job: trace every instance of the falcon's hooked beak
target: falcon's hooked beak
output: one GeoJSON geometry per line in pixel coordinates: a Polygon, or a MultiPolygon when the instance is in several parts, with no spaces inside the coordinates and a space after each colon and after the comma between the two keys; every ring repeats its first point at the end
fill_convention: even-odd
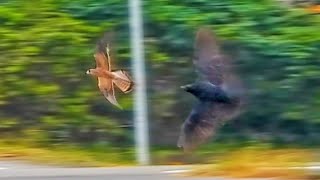
{"type": "Polygon", "coordinates": [[[91,74],[89,69],[88,71],[87,69],[86,74],[91,74]]]}

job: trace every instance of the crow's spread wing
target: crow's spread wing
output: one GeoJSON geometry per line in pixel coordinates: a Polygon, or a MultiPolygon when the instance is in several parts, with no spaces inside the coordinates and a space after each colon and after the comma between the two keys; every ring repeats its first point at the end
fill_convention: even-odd
{"type": "Polygon", "coordinates": [[[213,35],[209,29],[205,28],[200,28],[197,32],[194,47],[194,55],[193,62],[199,75],[203,78],[207,80],[216,85],[218,85],[222,84],[223,80],[223,73],[226,68],[226,66],[224,58],[221,53],[215,37],[213,35]]]}
{"type": "Polygon", "coordinates": [[[236,104],[216,104],[209,102],[199,102],[193,109],[183,124],[181,128],[180,134],[177,145],[187,151],[193,150],[193,149],[207,141],[211,137],[215,134],[217,129],[227,120],[232,118],[237,115],[234,113],[237,106],[236,104]]]}
{"type": "Polygon", "coordinates": [[[231,61],[228,57],[224,55],[219,46],[218,40],[217,39],[210,29],[204,27],[197,30],[196,37],[194,47],[195,50],[194,55],[193,62],[200,77],[204,79],[209,81],[214,84],[222,87],[229,95],[238,97],[242,96],[244,92],[244,88],[242,83],[236,74],[234,66],[231,61]]]}

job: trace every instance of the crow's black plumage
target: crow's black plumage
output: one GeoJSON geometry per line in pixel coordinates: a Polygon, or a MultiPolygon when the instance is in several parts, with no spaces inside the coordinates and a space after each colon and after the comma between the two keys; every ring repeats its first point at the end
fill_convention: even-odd
{"type": "Polygon", "coordinates": [[[234,68],[232,65],[231,60],[224,56],[219,48],[218,43],[212,32],[206,28],[201,28],[197,31],[194,48],[195,50],[193,62],[200,77],[196,82],[185,86],[181,86],[184,90],[194,95],[199,101],[194,107],[182,126],[178,142],[178,147],[180,147],[187,151],[193,149],[206,141],[213,136],[217,128],[224,122],[238,115],[244,102],[244,89],[242,83],[238,77],[234,72],[234,68]]]}

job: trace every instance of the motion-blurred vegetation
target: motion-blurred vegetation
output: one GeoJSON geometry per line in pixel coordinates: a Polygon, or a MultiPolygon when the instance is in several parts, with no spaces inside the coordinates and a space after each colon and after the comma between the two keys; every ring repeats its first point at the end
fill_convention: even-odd
{"type": "Polygon", "coordinates": [[[218,160],[217,160],[216,164],[210,165],[203,165],[196,168],[188,174],[190,175],[203,176],[222,176],[226,177],[247,178],[273,178],[289,180],[294,180],[292,179],[301,180],[315,180],[319,178],[319,177],[316,173],[309,170],[303,169],[304,168],[311,165],[314,160],[315,162],[315,152],[310,151],[310,150],[292,149],[275,150],[264,147],[248,147],[240,150],[229,153],[218,160]]]}
{"type": "MultiPolygon", "coordinates": [[[[308,12],[305,8],[286,6],[275,0],[252,1],[248,0],[190,0],[184,1],[170,0],[143,1],[146,57],[147,63],[150,132],[152,145],[175,147],[177,134],[181,124],[188,114],[195,99],[180,90],[179,86],[193,81],[195,76],[191,60],[194,34],[198,27],[204,25],[210,26],[223,42],[224,51],[239,63],[241,74],[249,89],[250,102],[246,112],[236,120],[226,124],[215,139],[217,143],[227,143],[252,141],[270,143],[277,145],[312,146],[320,146],[320,32],[320,15],[308,12]]],[[[91,146],[128,148],[133,146],[132,95],[118,95],[120,104],[126,109],[121,111],[111,106],[103,97],[98,90],[94,79],[84,74],[87,69],[94,66],[93,53],[96,40],[106,31],[113,31],[117,33],[112,47],[116,65],[130,69],[129,25],[127,0],[41,0],[36,2],[20,0],[0,1],[0,69],[0,131],[2,139],[22,139],[30,145],[38,147],[49,147],[55,145],[75,144],[87,147],[91,146]]]]}

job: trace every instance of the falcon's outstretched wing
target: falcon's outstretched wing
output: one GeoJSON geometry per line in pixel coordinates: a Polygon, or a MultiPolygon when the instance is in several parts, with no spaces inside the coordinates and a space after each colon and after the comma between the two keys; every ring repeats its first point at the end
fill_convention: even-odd
{"type": "Polygon", "coordinates": [[[102,77],[98,77],[98,86],[101,92],[109,102],[121,109],[123,108],[119,105],[119,104],[116,99],[114,90],[114,86],[111,79],[104,78],[102,77]]]}
{"type": "Polygon", "coordinates": [[[106,32],[101,39],[100,38],[96,44],[96,48],[94,56],[96,61],[96,66],[102,68],[106,70],[111,71],[111,62],[109,46],[111,39],[111,34],[108,32],[106,32]]]}

